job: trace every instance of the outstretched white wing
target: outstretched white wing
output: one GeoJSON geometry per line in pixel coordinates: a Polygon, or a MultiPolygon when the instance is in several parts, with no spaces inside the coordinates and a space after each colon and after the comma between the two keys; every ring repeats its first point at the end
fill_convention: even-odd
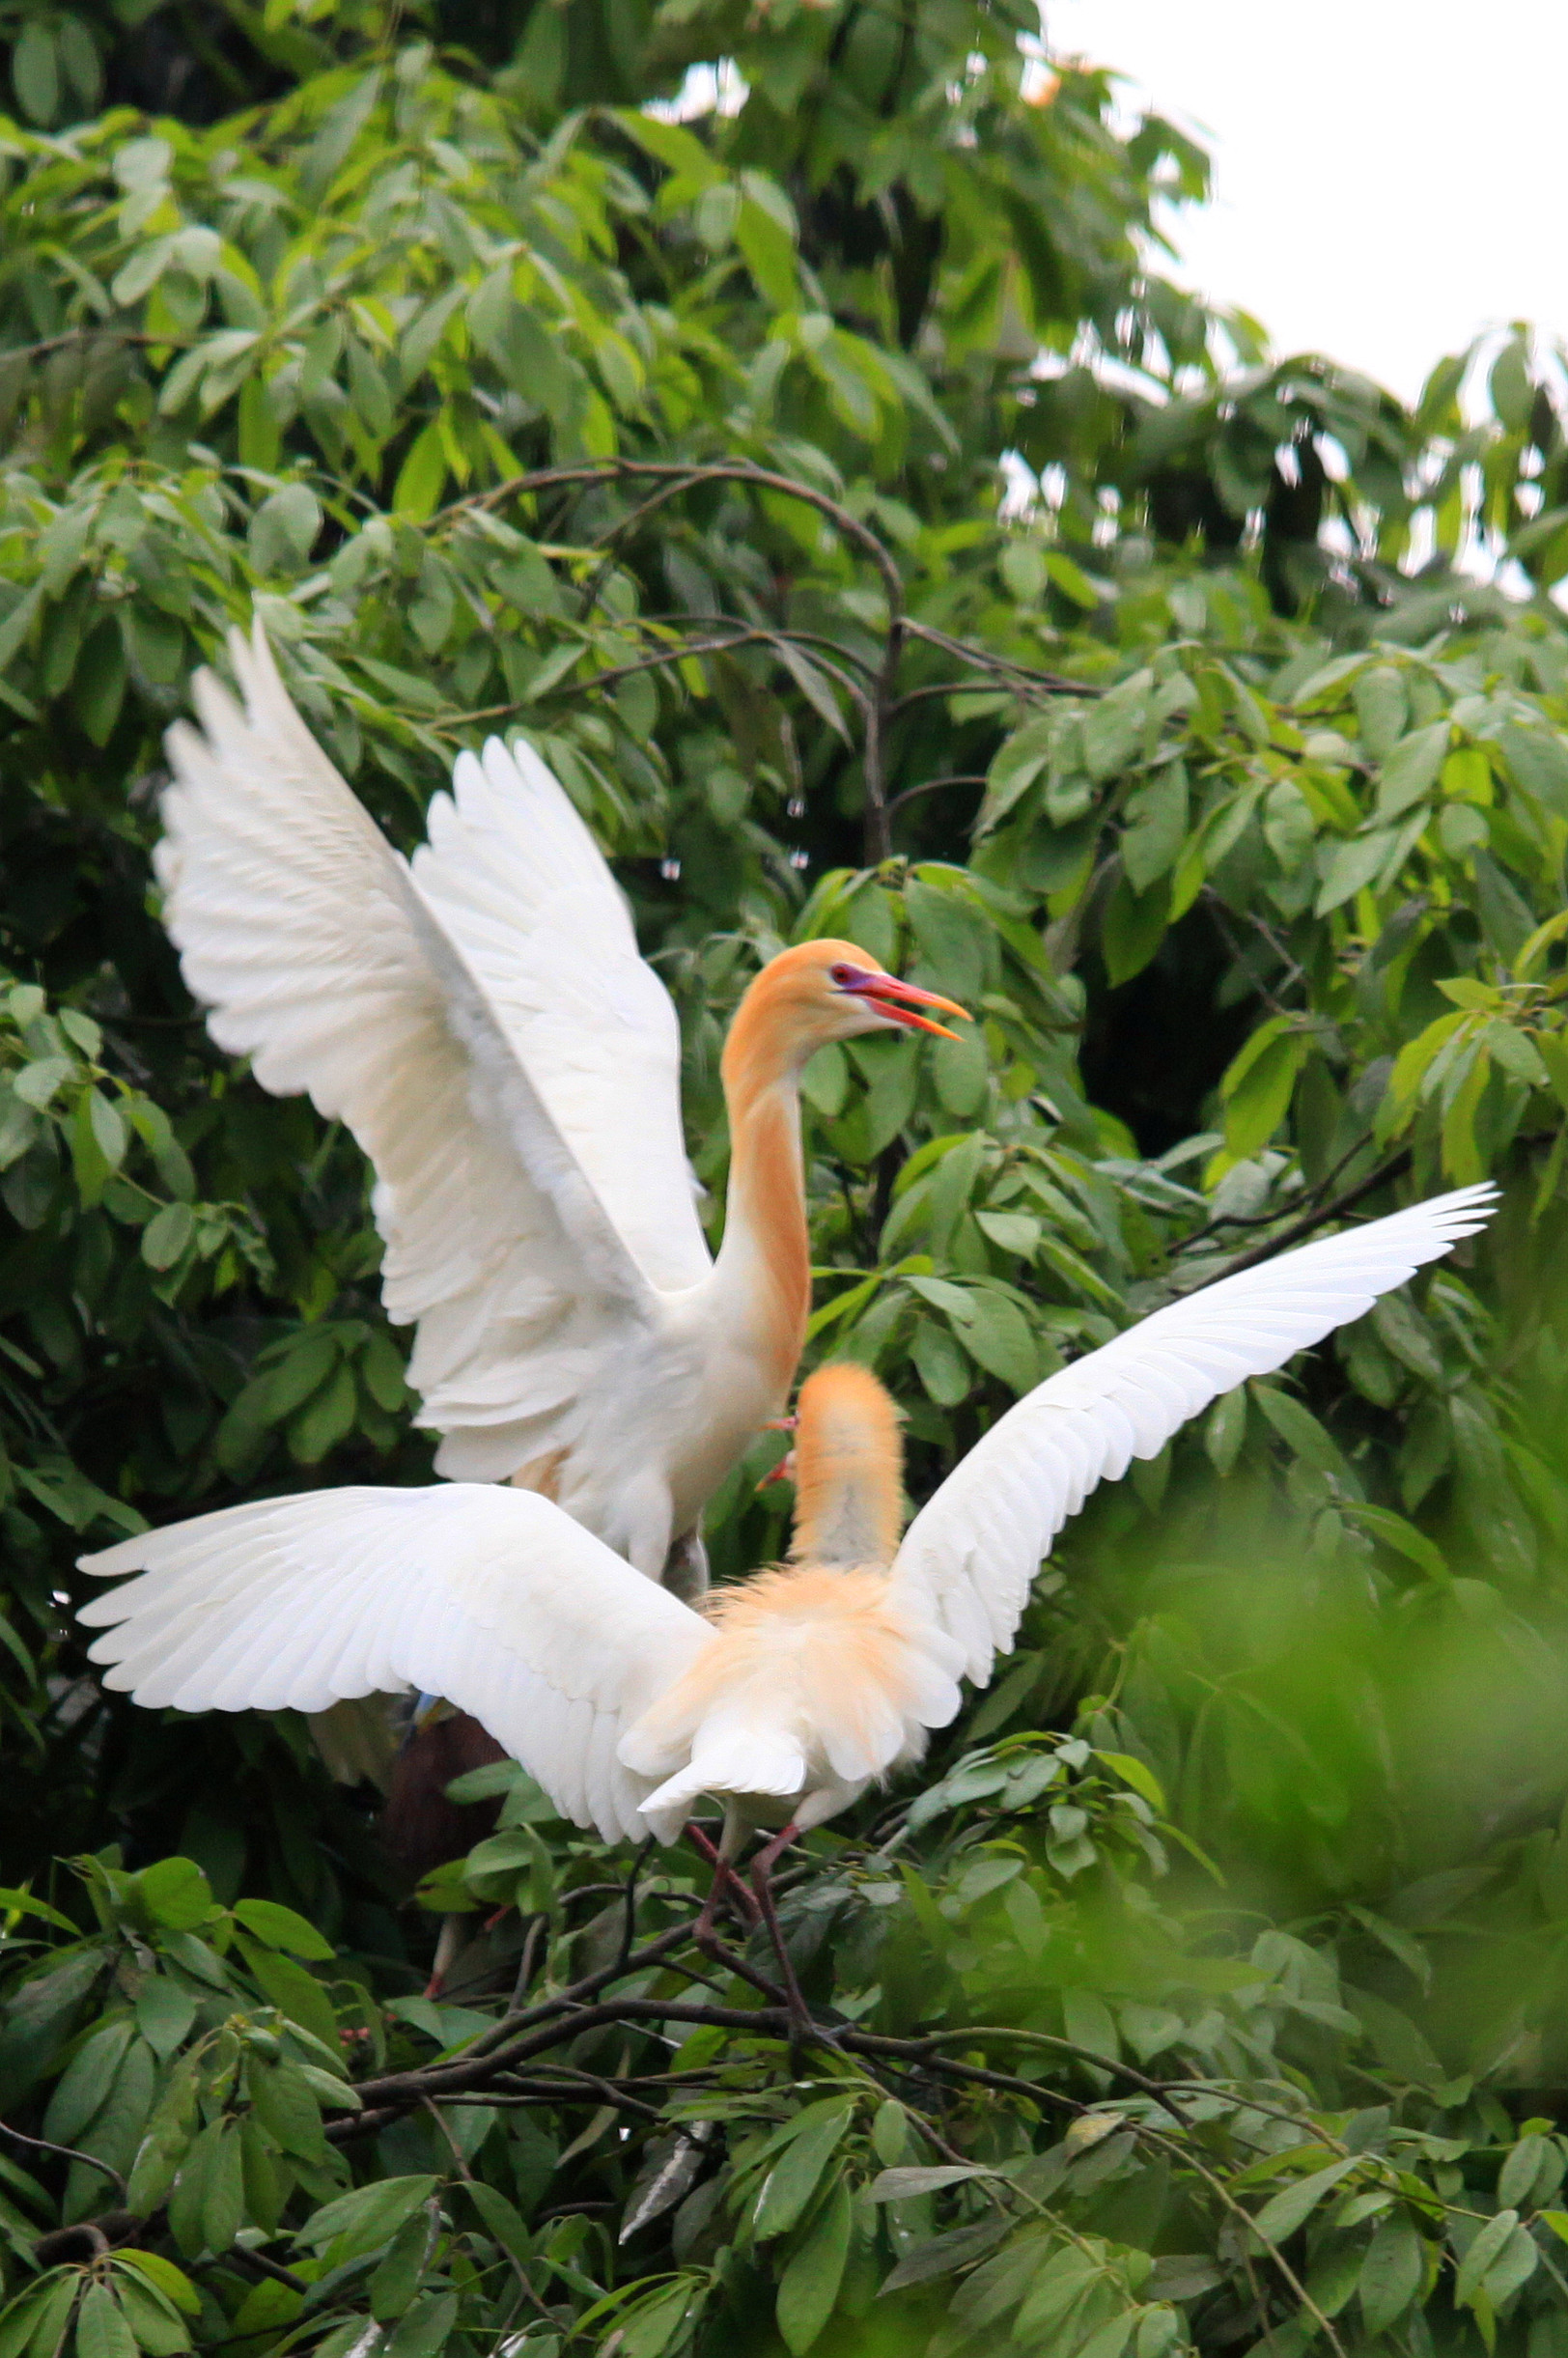
{"type": "Polygon", "coordinates": [[[245,710],[207,672],[193,686],[203,732],[175,726],[158,864],[167,924],[218,1045],[251,1056],[258,1081],[278,1094],[306,1090],[323,1113],[344,1119],[377,1168],[376,1218],[386,1244],[383,1295],[395,1320],[422,1322],[411,1372],[428,1421],[449,1436],[441,1470],[492,1479],[574,1440],[578,1405],[613,1369],[630,1335],[657,1320],[657,1292],[697,1281],[711,1266],[693,1205],[681,1138],[676,1018],[660,983],[639,959],[622,896],[565,795],[534,756],[520,767],[498,745],[459,762],[455,803],[440,797],[417,877],[384,840],[293,709],[259,624],[252,641],[230,641],[245,710]]]}
{"type": "Polygon", "coordinates": [[[1015,1405],[964,1459],[913,1519],[893,1562],[893,1587],[912,1609],[928,1611],[966,1650],[967,1675],[983,1683],[991,1674],[994,1652],[1009,1648],[1038,1566],[1057,1532],[1101,1480],[1122,1476],[1134,1457],[1153,1458],[1185,1422],[1245,1379],[1270,1373],[1335,1329],[1363,1315],[1377,1299],[1483,1225],[1497,1198],[1495,1188],[1485,1184],[1450,1193],[1229,1277],[1167,1305],[1043,1383],[1015,1405]]]}
{"type": "Polygon", "coordinates": [[[474,1716],[540,1783],[565,1815],[612,1839],[644,1833],[636,1805],[654,1781],[633,1777],[615,1757],[621,1736],[708,1644],[714,1633],[676,1597],[637,1573],[550,1502],[529,1492],[470,1483],[414,1489],[352,1487],[239,1505],[132,1538],[80,1561],[96,1575],[141,1574],[81,1609],[82,1622],[107,1630],[90,1648],[92,1660],[111,1666],[104,1682],[150,1707],[324,1710],[341,1698],[409,1689],[439,1694],[474,1716]]]}

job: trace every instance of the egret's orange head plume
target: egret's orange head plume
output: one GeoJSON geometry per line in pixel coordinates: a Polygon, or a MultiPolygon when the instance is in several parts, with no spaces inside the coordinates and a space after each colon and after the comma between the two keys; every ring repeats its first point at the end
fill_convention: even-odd
{"type": "Polygon", "coordinates": [[[798,1065],[816,1049],[837,1040],[881,1029],[914,1029],[954,1036],[921,1010],[932,1009],[966,1020],[966,1012],[951,1001],[887,973],[871,954],[845,940],[823,939],[796,945],[771,960],[753,980],[738,1009],[726,1045],[723,1067],[726,1083],[735,1087],[798,1065]]]}
{"type": "Polygon", "coordinates": [[[837,1362],[816,1371],[801,1387],[794,1459],[797,1493],[791,1555],[797,1562],[865,1566],[889,1564],[896,1551],[903,1521],[903,1453],[899,1411],[882,1386],[866,1368],[852,1362],[837,1362]]]}

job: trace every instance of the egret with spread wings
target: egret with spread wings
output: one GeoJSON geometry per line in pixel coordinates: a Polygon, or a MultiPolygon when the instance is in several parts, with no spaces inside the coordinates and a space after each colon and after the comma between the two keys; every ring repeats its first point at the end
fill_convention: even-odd
{"type": "Polygon", "coordinates": [[[929,1734],[958,1712],[962,1677],[983,1684],[1014,1636],[1041,1558],[1094,1486],[1159,1451],[1184,1423],[1240,1382],[1276,1369],[1483,1225],[1496,1196],[1487,1186],[1461,1190],[1315,1243],[1177,1300],[1029,1391],[984,1436],[900,1535],[902,1489],[896,1412],[874,1377],[849,1364],[821,1369],[800,1391],[796,1531],[790,1563],[714,1592],[700,1613],[647,1580],[542,1497],[477,1485],[328,1491],[238,1506],[130,1539],[82,1562],[98,1575],[140,1574],[82,1609],[108,1683],[151,1706],[322,1710],[335,1698],[413,1686],[443,1692],[479,1720],[537,1779],[564,1815],[605,1836],[673,1839],[702,1794],[726,1804],[731,1850],[748,1825],[809,1829],[923,1752],[929,1734]]]}
{"type": "Polygon", "coordinates": [[[436,1471],[460,1482],[508,1481],[546,1493],[640,1572],[659,1580],[673,1544],[692,1541],[703,1506],[760,1426],[783,1409],[804,1336],[810,1277],[798,1110],[799,1071],[817,1047],[877,1029],[942,1030],[926,1010],[963,1011],[888,974],[854,943],[818,940],[782,952],[760,972],[740,1004],[723,1053],[732,1157],[723,1242],[714,1261],[700,1225],[681,1130],[679,1025],[666,989],[638,953],[628,909],[587,828],[557,781],[526,744],[462,754],[411,862],[387,844],[290,703],[261,627],[229,649],[244,708],[208,672],[193,687],[202,731],[176,725],[157,865],[167,924],[214,1039],[276,1094],[306,1092],[323,1114],[343,1119],[374,1165],[387,1312],[418,1327],[408,1378],[441,1441],[436,1471]]]}

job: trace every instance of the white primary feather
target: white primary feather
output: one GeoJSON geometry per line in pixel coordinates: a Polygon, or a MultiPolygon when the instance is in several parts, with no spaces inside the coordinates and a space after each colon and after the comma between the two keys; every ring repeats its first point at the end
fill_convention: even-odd
{"type": "Polygon", "coordinates": [[[140,1574],[81,1609],[81,1621],[107,1630],[90,1649],[109,1687],[128,1691],[145,1706],[323,1710],[338,1700],[377,1692],[436,1691],[472,1715],[535,1777],[565,1815],[613,1839],[645,1832],[637,1808],[656,1781],[630,1773],[616,1757],[622,1736],[715,1639],[691,1609],[639,1574],[549,1502],[529,1492],[483,1485],[444,1484],[426,1489],[346,1488],[238,1506],[121,1542],[82,1563],[98,1576],[140,1574]]]}
{"type": "Polygon", "coordinates": [[[245,710],[207,672],[194,685],[202,733],[176,725],[158,866],[168,927],[216,1042],[252,1059],[258,1081],[276,1093],[307,1091],[323,1114],[343,1118],[375,1165],[388,1313],[420,1324],[410,1373],[427,1422],[444,1433],[440,1471],[493,1479],[581,1443],[586,1422],[616,1414],[616,1384],[658,1382],[664,1296],[701,1282],[712,1267],[692,1199],[680,1122],[678,1027],[667,993],[637,954],[628,911],[581,819],[537,756],[492,745],[458,761],[453,793],[432,806],[432,840],[410,867],[383,839],[293,709],[259,625],[252,641],[230,641],[245,710]]]}
{"type": "Polygon", "coordinates": [[[1056,1533],[1100,1481],[1120,1477],[1134,1458],[1153,1458],[1184,1423],[1246,1378],[1264,1375],[1368,1310],[1376,1300],[1485,1224],[1498,1192],[1485,1184],[1449,1193],[1219,1280],[1165,1306],[1040,1385],[1016,1404],[961,1462],[913,1519],[893,1561],[892,1591],[909,1608],[927,1613],[965,1649],[966,1673],[981,1684],[991,1676],[994,1653],[1009,1648],[1034,1577],[1056,1533]]]}

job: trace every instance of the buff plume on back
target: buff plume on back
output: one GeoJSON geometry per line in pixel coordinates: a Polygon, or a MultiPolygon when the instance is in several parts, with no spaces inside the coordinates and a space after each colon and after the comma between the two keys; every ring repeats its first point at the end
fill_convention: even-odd
{"type": "Polygon", "coordinates": [[[877,1378],[859,1364],[847,1361],[828,1364],[807,1380],[799,1394],[795,1460],[796,1500],[790,1558],[797,1562],[886,1567],[894,1559],[904,1520],[902,1418],[898,1408],[877,1378]]]}
{"type": "Polygon", "coordinates": [[[716,1641],[624,1739],[620,1758],[641,1775],[665,1779],[641,1805],[646,1824],[668,1841],[703,1793],[747,1794],[751,1818],[808,1827],[837,1812],[864,1786],[921,1755],[929,1728],[945,1725],[959,1710],[961,1651],[925,1614],[904,1613],[891,1596],[888,1576],[903,1521],[901,1419],[894,1402],[870,1371],[846,1361],[818,1370],[801,1387],[794,1458],[797,1494],[789,1562],[712,1592],[701,1608],[716,1641]]]}

